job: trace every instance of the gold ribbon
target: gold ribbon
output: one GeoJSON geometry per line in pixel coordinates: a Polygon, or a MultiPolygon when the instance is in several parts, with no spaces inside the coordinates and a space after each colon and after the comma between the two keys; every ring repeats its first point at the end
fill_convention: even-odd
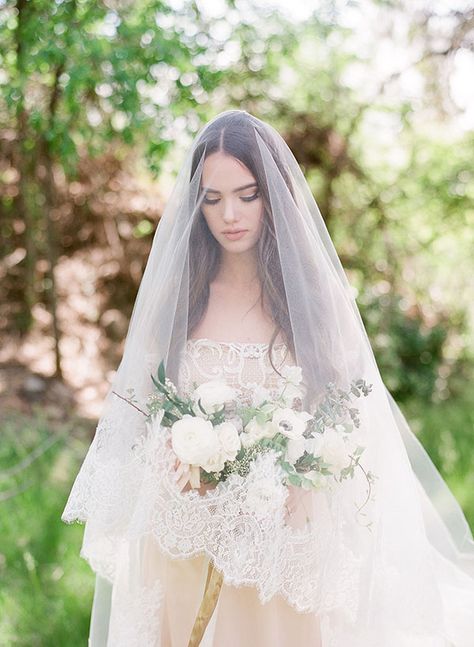
{"type": "Polygon", "coordinates": [[[199,647],[205,631],[216,606],[223,581],[223,576],[214,566],[211,561],[209,561],[207,577],[204,594],[201,603],[192,631],[188,647],[199,647]]]}

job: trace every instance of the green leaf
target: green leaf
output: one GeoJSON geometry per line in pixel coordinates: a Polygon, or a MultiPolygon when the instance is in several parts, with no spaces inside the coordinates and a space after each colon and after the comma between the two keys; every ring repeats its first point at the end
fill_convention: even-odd
{"type": "Polygon", "coordinates": [[[320,470],[321,474],[329,476],[333,475],[332,474],[332,472],[328,469],[324,467],[323,466],[320,470]]]}
{"type": "Polygon", "coordinates": [[[289,462],[283,461],[282,460],[281,465],[286,472],[290,474],[296,474],[296,472],[293,465],[292,466],[289,462]]]}
{"type": "Polygon", "coordinates": [[[181,419],[180,417],[170,412],[166,412],[163,417],[162,422],[164,424],[163,420],[167,420],[165,421],[172,424],[164,425],[166,426],[170,426],[175,422],[181,419]]]}
{"type": "Polygon", "coordinates": [[[255,415],[256,422],[259,423],[257,424],[264,426],[267,421],[267,416],[265,413],[259,412],[255,415]]]}
{"type": "Polygon", "coordinates": [[[198,401],[198,405],[200,409],[206,416],[208,415],[206,410],[205,410],[201,404],[201,398],[199,398],[198,401]]]}
{"type": "Polygon", "coordinates": [[[162,384],[155,379],[154,376],[150,376],[152,377],[152,380],[157,390],[161,393],[162,393],[168,397],[168,391],[167,387],[162,384]]]}
{"type": "Polygon", "coordinates": [[[165,374],[164,360],[162,360],[159,365],[158,370],[158,377],[159,381],[163,384],[165,384],[166,375],[165,374]]]}
{"type": "Polygon", "coordinates": [[[289,474],[287,478],[288,482],[296,486],[301,486],[301,482],[302,480],[300,476],[293,474],[289,474]]]}

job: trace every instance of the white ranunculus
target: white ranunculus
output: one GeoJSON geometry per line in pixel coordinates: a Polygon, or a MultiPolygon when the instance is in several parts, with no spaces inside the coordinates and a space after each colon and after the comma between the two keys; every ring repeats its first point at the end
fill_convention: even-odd
{"type": "Polygon", "coordinates": [[[298,438],[289,440],[288,443],[285,456],[285,460],[293,465],[305,452],[305,439],[303,435],[298,438]]]}
{"type": "Polygon", "coordinates": [[[262,425],[258,423],[254,416],[245,427],[244,431],[240,437],[243,446],[248,447],[254,444],[259,440],[263,438],[273,438],[278,430],[271,420],[262,425]]]}
{"type": "Polygon", "coordinates": [[[238,430],[232,422],[227,421],[215,426],[215,430],[218,436],[220,442],[222,457],[223,455],[224,460],[234,460],[238,452],[241,447],[241,443],[238,430]]]}
{"type": "Polygon", "coordinates": [[[220,449],[220,445],[218,436],[211,422],[198,417],[185,414],[182,419],[175,422],[171,427],[172,443],[173,450],[181,462],[192,465],[201,465],[211,459],[220,449]]]}
{"type": "Polygon", "coordinates": [[[193,409],[197,415],[203,416],[203,413],[199,407],[198,400],[201,400],[201,405],[207,414],[212,414],[221,409],[225,403],[236,399],[237,395],[235,390],[226,383],[220,380],[210,380],[199,385],[194,391],[192,397],[194,404],[193,409]]]}
{"type": "Polygon", "coordinates": [[[279,408],[273,413],[272,421],[278,428],[279,432],[291,439],[295,439],[302,436],[306,427],[306,421],[303,416],[299,416],[293,409],[286,407],[288,408],[279,408]]]}

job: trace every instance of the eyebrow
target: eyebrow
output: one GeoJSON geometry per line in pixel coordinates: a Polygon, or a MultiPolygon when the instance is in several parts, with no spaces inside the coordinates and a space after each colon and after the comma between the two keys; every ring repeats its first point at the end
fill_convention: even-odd
{"type": "MultiPolygon", "coordinates": [[[[233,190],[233,193],[252,187],[257,186],[257,182],[252,182],[252,183],[239,187],[233,190]]],[[[208,193],[220,193],[220,191],[207,187],[203,187],[203,190],[208,193]]]]}

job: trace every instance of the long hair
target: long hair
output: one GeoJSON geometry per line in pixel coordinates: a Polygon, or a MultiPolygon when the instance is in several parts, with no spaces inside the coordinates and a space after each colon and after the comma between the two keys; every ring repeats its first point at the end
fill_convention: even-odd
{"type": "MultiPolygon", "coordinates": [[[[270,315],[275,327],[269,346],[269,356],[272,367],[278,372],[272,361],[272,350],[276,338],[280,332],[294,357],[295,352],[292,332],[273,219],[270,206],[270,198],[261,156],[255,134],[255,125],[250,114],[241,111],[227,113],[214,120],[205,130],[196,146],[191,165],[191,179],[204,152],[206,158],[213,153],[221,152],[240,160],[254,176],[263,199],[264,210],[262,231],[257,244],[257,275],[260,281],[260,302],[265,311],[270,315]]],[[[216,275],[220,261],[220,246],[212,234],[203,215],[201,210],[192,227],[190,234],[188,336],[195,329],[205,312],[209,297],[209,285],[216,275]]],[[[263,131],[262,136],[265,140],[282,175],[290,191],[292,190],[288,177],[276,151],[263,131]]]]}

